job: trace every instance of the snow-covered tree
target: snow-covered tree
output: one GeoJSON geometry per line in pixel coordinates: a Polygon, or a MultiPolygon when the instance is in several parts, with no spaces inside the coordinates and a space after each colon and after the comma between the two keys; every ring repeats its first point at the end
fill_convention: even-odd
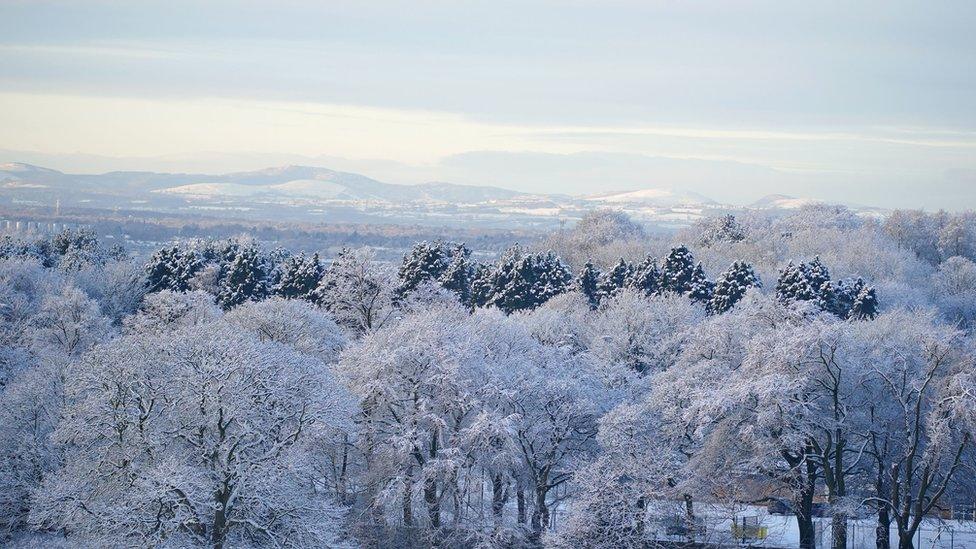
{"type": "Polygon", "coordinates": [[[259,302],[248,302],[227,313],[224,318],[226,322],[262,341],[279,343],[290,347],[306,355],[314,356],[326,364],[337,362],[339,353],[347,342],[342,330],[327,312],[303,301],[272,298],[259,302]]]}
{"type": "Polygon", "coordinates": [[[618,369],[617,378],[629,371],[641,374],[663,370],[672,363],[680,349],[684,331],[701,321],[703,314],[702,308],[680,296],[669,294],[647,298],[631,290],[624,290],[615,297],[605,301],[593,321],[589,349],[600,365],[618,369]]]}
{"type": "Polygon", "coordinates": [[[818,288],[814,288],[810,281],[810,277],[807,272],[807,265],[804,263],[795,264],[791,261],[781,270],[777,281],[776,290],[776,295],[779,300],[783,302],[798,301],[814,301],[819,297],[818,288]]]}
{"type": "Polygon", "coordinates": [[[167,248],[163,248],[155,252],[146,265],[147,288],[150,293],[166,289],[176,291],[187,291],[191,280],[204,265],[204,262],[199,259],[193,250],[184,250],[178,246],[172,246],[167,248]]]}
{"type": "Polygon", "coordinates": [[[662,266],[660,282],[661,291],[669,291],[681,295],[688,295],[693,289],[696,266],[691,252],[684,245],[671,249],[662,266]]]}
{"type": "Polygon", "coordinates": [[[467,323],[467,311],[456,305],[417,313],[370,333],[343,354],[339,367],[348,384],[360,399],[362,432],[366,460],[374,465],[365,480],[368,503],[380,510],[393,509],[407,531],[408,543],[417,541],[418,532],[423,524],[428,535],[435,535],[442,525],[442,501],[450,491],[451,481],[461,463],[457,449],[459,430],[473,408],[464,379],[471,375],[466,371],[480,365],[467,323]],[[426,520],[414,516],[414,500],[424,501],[426,520]]]}
{"type": "Polygon", "coordinates": [[[338,253],[324,273],[321,281],[312,295],[313,301],[329,311],[339,324],[359,334],[370,332],[383,326],[394,315],[394,294],[395,276],[390,270],[374,261],[374,252],[367,248],[353,249],[345,248],[338,253]]]}
{"type": "Polygon", "coordinates": [[[470,307],[472,300],[472,294],[471,285],[474,272],[470,260],[470,251],[463,245],[458,245],[454,249],[450,262],[440,277],[438,281],[443,288],[455,293],[462,304],[470,307]]]}
{"type": "Polygon", "coordinates": [[[319,361],[273,343],[261,343],[234,330],[211,324],[196,326],[161,335],[136,334],[94,349],[70,374],[65,391],[69,409],[53,434],[54,441],[73,452],[61,469],[46,478],[36,495],[29,520],[38,528],[60,530],[88,543],[224,547],[245,545],[332,546],[343,545],[342,514],[311,462],[326,431],[348,428],[351,409],[345,393],[319,361]]]}
{"type": "Polygon", "coordinates": [[[576,282],[577,289],[584,295],[591,309],[596,309],[600,301],[600,289],[601,273],[591,262],[587,261],[577,277],[576,282]]]}
{"type": "Polygon", "coordinates": [[[551,252],[534,254],[525,252],[520,246],[515,245],[504,253],[495,265],[479,273],[473,286],[477,299],[487,307],[496,307],[507,313],[535,308],[553,297],[570,289],[572,284],[572,275],[568,269],[555,254],[551,252]]]}
{"type": "Polygon", "coordinates": [[[687,294],[690,299],[698,303],[705,304],[709,303],[712,297],[714,289],[714,283],[707,278],[702,267],[701,263],[698,263],[692,272],[690,283],[690,287],[687,294]]]}
{"type": "Polygon", "coordinates": [[[225,310],[249,301],[259,300],[266,297],[269,291],[268,284],[269,271],[266,260],[255,246],[242,246],[236,252],[232,260],[223,268],[219,283],[220,287],[217,296],[217,301],[225,310]]]}
{"type": "Polygon", "coordinates": [[[628,284],[629,287],[639,292],[648,297],[659,294],[661,290],[661,273],[658,268],[656,259],[649,255],[645,260],[635,266],[628,284]]]}
{"type": "Polygon", "coordinates": [[[613,297],[618,292],[624,289],[628,284],[632,277],[634,268],[622,258],[610,270],[601,276],[598,287],[598,294],[601,300],[613,297]]]}
{"type": "Polygon", "coordinates": [[[753,270],[752,266],[744,262],[736,261],[724,272],[720,276],[715,284],[714,291],[708,305],[708,310],[714,314],[723,313],[731,309],[736,303],[742,299],[749,288],[761,288],[761,281],[753,270]]]}
{"type": "Polygon", "coordinates": [[[429,242],[423,241],[415,244],[408,253],[404,255],[402,263],[398,271],[399,284],[396,291],[400,298],[425,282],[436,281],[445,273],[451,261],[449,246],[441,241],[429,242]]]}
{"type": "Polygon", "coordinates": [[[698,224],[699,235],[698,241],[701,245],[706,247],[719,242],[734,243],[744,241],[747,234],[745,230],[732,214],[727,214],[721,217],[705,219],[698,224]]]}
{"type": "Polygon", "coordinates": [[[126,318],[123,323],[123,332],[129,334],[162,334],[185,327],[208,323],[220,317],[223,312],[215,305],[213,295],[199,291],[180,293],[167,290],[146,295],[137,313],[126,318]]]}
{"type": "Polygon", "coordinates": [[[277,280],[271,290],[271,294],[288,299],[310,299],[311,294],[318,286],[323,274],[323,269],[317,253],[309,257],[304,254],[298,254],[285,259],[279,269],[277,280]]]}

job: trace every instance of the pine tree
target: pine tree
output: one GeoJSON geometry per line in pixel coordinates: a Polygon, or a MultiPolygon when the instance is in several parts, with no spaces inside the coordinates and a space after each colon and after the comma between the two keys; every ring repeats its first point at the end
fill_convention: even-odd
{"type": "Polygon", "coordinates": [[[451,259],[450,255],[445,244],[439,241],[431,243],[425,241],[416,243],[409,253],[405,255],[398,272],[400,282],[396,291],[397,296],[401,298],[421,285],[428,282],[437,281],[441,278],[449,266],[451,259]]]}
{"type": "Polygon", "coordinates": [[[779,300],[784,303],[792,301],[810,301],[815,300],[819,297],[819,293],[811,285],[810,278],[807,273],[807,266],[804,262],[796,265],[791,261],[787,265],[780,273],[776,287],[776,295],[779,300]]]}
{"type": "Polygon", "coordinates": [[[572,285],[572,274],[569,269],[554,252],[549,251],[544,254],[534,254],[533,259],[532,281],[534,288],[533,292],[535,300],[531,307],[537,307],[552,298],[569,290],[572,285]]]}
{"type": "Polygon", "coordinates": [[[290,299],[310,299],[311,294],[317,287],[323,275],[324,270],[317,253],[310,257],[300,254],[289,257],[282,263],[278,279],[273,288],[273,294],[282,297],[290,299]]]}
{"type": "Polygon", "coordinates": [[[487,265],[479,262],[472,270],[470,290],[470,301],[472,307],[486,307],[493,294],[494,274],[494,269],[492,265],[487,265]]]}
{"type": "Polygon", "coordinates": [[[686,295],[692,291],[692,285],[695,269],[694,259],[688,248],[682,245],[671,250],[663,263],[661,271],[661,291],[669,291],[677,294],[686,295]]]}
{"type": "Polygon", "coordinates": [[[471,306],[472,290],[472,278],[474,273],[469,261],[470,251],[464,245],[460,245],[455,248],[449,264],[439,279],[439,283],[446,289],[452,291],[457,294],[461,303],[467,306],[471,306]]]}
{"type": "Polygon", "coordinates": [[[724,272],[720,275],[715,285],[713,296],[708,304],[708,311],[713,314],[719,314],[732,309],[737,302],[742,299],[748,289],[752,287],[761,288],[761,281],[750,265],[741,261],[736,261],[724,272]]]}
{"type": "Polygon", "coordinates": [[[552,297],[568,290],[572,283],[572,274],[552,251],[545,254],[526,254],[517,244],[504,253],[495,265],[478,273],[473,284],[474,303],[487,307],[494,306],[507,313],[535,308],[552,297]]]}
{"type": "Polygon", "coordinates": [[[661,274],[655,258],[648,256],[646,259],[635,267],[628,283],[628,286],[648,297],[660,293],[661,274]]]}
{"type": "Polygon", "coordinates": [[[601,277],[598,288],[598,295],[600,300],[612,297],[622,289],[626,287],[633,274],[633,268],[622,257],[617,264],[608,272],[601,277]]]}
{"type": "Polygon", "coordinates": [[[188,290],[190,281],[204,265],[203,262],[199,261],[193,251],[183,251],[177,246],[163,248],[154,253],[146,265],[147,281],[146,283],[149,293],[164,290],[170,290],[178,292],[184,292],[188,290]]]}
{"type": "Polygon", "coordinates": [[[864,285],[859,291],[852,305],[847,318],[854,320],[868,320],[876,317],[878,310],[878,304],[875,289],[864,285]]]}
{"type": "Polygon", "coordinates": [[[217,298],[218,304],[227,309],[250,300],[259,300],[267,296],[267,269],[264,260],[256,248],[241,248],[230,264],[226,266],[220,281],[220,288],[217,298]]]}
{"type": "Polygon", "coordinates": [[[707,304],[712,298],[714,287],[714,283],[707,279],[703,269],[701,263],[698,263],[692,272],[691,280],[689,286],[688,297],[699,303],[707,304]]]}
{"type": "Polygon", "coordinates": [[[599,285],[601,274],[597,268],[589,261],[587,261],[577,277],[576,282],[577,288],[585,297],[591,309],[596,309],[600,303],[599,289],[599,285]]]}

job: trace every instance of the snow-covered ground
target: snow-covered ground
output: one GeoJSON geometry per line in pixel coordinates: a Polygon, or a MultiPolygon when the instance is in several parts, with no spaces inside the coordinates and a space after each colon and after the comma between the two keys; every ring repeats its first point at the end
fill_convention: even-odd
{"type": "MultiPolygon", "coordinates": [[[[738,544],[758,547],[795,548],[799,546],[798,526],[795,517],[769,514],[765,507],[751,506],[698,505],[695,512],[705,520],[706,532],[703,541],[720,544],[738,544]],[[758,525],[765,528],[765,539],[737,540],[732,534],[734,518],[739,525],[747,517],[758,521],[758,525]]],[[[925,520],[916,537],[915,544],[916,549],[976,549],[976,521],[940,520],[934,518],[925,520]]],[[[848,522],[848,549],[875,549],[875,519],[870,517],[865,519],[853,519],[848,522]]],[[[830,517],[815,519],[817,547],[831,547],[830,517]]],[[[680,505],[662,502],[656,511],[666,516],[673,511],[673,516],[680,516],[680,505]]],[[[672,539],[677,540],[682,538],[667,535],[662,525],[649,534],[656,539],[672,539]]],[[[897,530],[893,524],[890,531],[891,547],[898,547],[897,530]]]]}

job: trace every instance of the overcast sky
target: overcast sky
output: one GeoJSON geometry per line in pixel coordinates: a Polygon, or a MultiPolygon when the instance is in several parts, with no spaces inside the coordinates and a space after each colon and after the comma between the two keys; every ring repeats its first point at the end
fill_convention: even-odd
{"type": "Polygon", "coordinates": [[[68,171],[97,172],[118,169],[219,172],[298,163],[355,171],[391,182],[450,181],[543,192],[584,193],[654,187],[688,189],[726,202],[747,203],[771,192],[891,207],[976,208],[976,1],[714,1],[390,2],[44,1],[0,1],[0,161],[26,161],[68,171]]]}

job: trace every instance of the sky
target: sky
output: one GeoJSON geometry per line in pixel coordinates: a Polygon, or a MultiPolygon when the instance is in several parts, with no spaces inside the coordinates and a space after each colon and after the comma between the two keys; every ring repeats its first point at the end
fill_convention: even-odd
{"type": "Polygon", "coordinates": [[[773,193],[887,207],[976,208],[976,4],[973,0],[821,2],[767,1],[560,1],[404,2],[116,0],[0,0],[0,162],[22,161],[71,172],[96,173],[119,169],[216,173],[298,163],[353,171],[396,184],[435,181],[498,186],[524,191],[581,194],[647,188],[691,190],[728,203],[747,203],[773,193]]]}

